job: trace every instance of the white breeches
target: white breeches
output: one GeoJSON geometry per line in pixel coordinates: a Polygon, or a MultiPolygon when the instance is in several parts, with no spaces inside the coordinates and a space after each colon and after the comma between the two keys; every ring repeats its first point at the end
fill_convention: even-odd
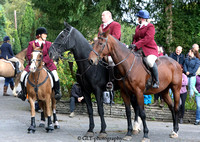
{"type": "MultiPolygon", "coordinates": [[[[56,70],[53,70],[52,73],[55,79],[55,81],[58,81],[59,79],[58,75],[56,70]]],[[[24,70],[21,75],[20,82],[23,82],[24,78],[27,73],[28,72],[24,70]]]]}
{"type": "Polygon", "coordinates": [[[115,66],[115,63],[113,61],[111,56],[108,56],[108,65],[111,66],[115,66]]]}
{"type": "Polygon", "coordinates": [[[145,57],[147,61],[148,66],[151,68],[152,68],[157,58],[157,56],[153,55],[147,55],[149,56],[145,57]]]}

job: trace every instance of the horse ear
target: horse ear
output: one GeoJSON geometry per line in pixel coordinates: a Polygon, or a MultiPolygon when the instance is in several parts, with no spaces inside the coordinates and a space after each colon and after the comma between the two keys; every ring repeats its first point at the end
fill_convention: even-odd
{"type": "Polygon", "coordinates": [[[64,24],[66,27],[70,27],[70,25],[65,21],[64,20],[64,24]]]}
{"type": "Polygon", "coordinates": [[[105,33],[106,38],[110,32],[110,27],[105,33]]]}
{"type": "Polygon", "coordinates": [[[101,25],[99,28],[99,33],[102,34],[103,32],[101,25]]]}

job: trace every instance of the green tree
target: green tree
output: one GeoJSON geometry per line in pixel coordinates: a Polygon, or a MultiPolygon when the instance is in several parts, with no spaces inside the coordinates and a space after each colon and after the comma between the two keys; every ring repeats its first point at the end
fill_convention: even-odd
{"type": "Polygon", "coordinates": [[[34,40],[30,38],[32,37],[31,36],[34,31],[34,28],[35,16],[34,12],[30,4],[27,4],[25,9],[25,13],[20,24],[19,33],[19,37],[21,45],[22,50],[23,49],[27,47],[30,40],[34,40]]]}
{"type": "Polygon", "coordinates": [[[13,47],[13,51],[15,55],[21,51],[20,40],[19,39],[17,30],[15,30],[14,33],[13,40],[14,38],[13,47]]]}
{"type": "Polygon", "coordinates": [[[0,40],[2,41],[4,36],[6,35],[5,29],[6,27],[6,20],[4,10],[2,5],[0,3],[0,24],[1,22],[0,27],[0,40]]]}

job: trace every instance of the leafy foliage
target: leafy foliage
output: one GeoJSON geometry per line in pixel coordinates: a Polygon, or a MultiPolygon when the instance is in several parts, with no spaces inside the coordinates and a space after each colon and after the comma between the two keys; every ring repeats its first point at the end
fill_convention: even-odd
{"type": "Polygon", "coordinates": [[[4,10],[1,4],[0,6],[0,24],[1,22],[0,27],[0,40],[3,41],[3,38],[6,34],[5,30],[6,26],[6,20],[4,10]]]}
{"type": "Polygon", "coordinates": [[[25,9],[25,13],[22,19],[22,21],[20,25],[19,31],[19,35],[21,46],[22,49],[27,48],[28,44],[31,39],[34,39],[32,38],[31,37],[31,33],[33,36],[34,31],[33,30],[34,26],[35,16],[34,12],[31,6],[32,5],[27,4],[26,8],[25,9]]]}
{"type": "Polygon", "coordinates": [[[66,60],[59,60],[57,66],[57,70],[59,78],[61,83],[61,87],[62,93],[64,97],[69,97],[71,90],[72,85],[76,82],[75,74],[76,74],[77,67],[76,62],[75,62],[72,54],[67,54],[69,53],[68,51],[64,53],[64,57],[68,59],[66,60]],[[74,62],[73,63],[73,74],[71,74],[71,73],[68,61],[74,62]]]}
{"type": "Polygon", "coordinates": [[[13,50],[14,54],[16,54],[20,52],[21,51],[21,47],[20,42],[18,35],[18,31],[16,29],[14,32],[13,40],[14,38],[13,46],[13,50]]]}

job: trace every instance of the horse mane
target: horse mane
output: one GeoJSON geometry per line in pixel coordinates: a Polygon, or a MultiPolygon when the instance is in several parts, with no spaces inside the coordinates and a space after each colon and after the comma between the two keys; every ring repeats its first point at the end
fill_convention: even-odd
{"type": "Polygon", "coordinates": [[[27,48],[26,48],[24,49],[17,54],[16,53],[16,57],[21,58],[22,52],[23,54],[27,52],[27,48]]]}

